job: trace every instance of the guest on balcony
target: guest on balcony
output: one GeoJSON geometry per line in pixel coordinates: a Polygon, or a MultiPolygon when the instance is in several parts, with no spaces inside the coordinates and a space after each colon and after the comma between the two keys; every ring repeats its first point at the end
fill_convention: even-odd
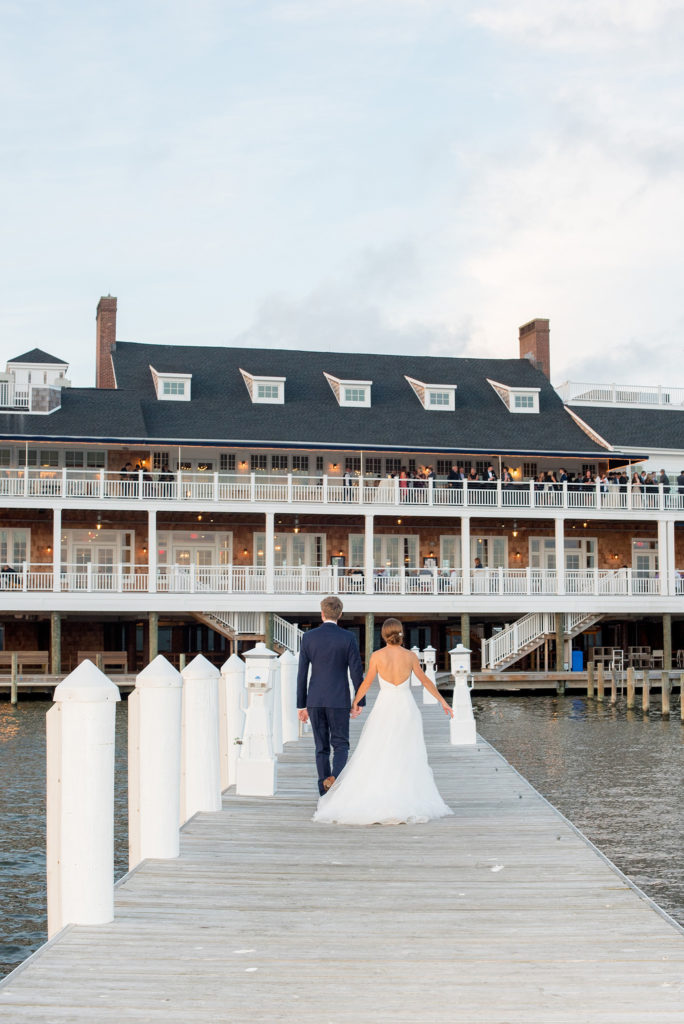
{"type": "Polygon", "coordinates": [[[658,483],[663,485],[664,493],[670,493],[670,481],[664,469],[661,469],[659,475],[658,479],[658,483]]]}
{"type": "Polygon", "coordinates": [[[678,491],[679,495],[684,495],[684,470],[682,470],[677,478],[678,491]]]}

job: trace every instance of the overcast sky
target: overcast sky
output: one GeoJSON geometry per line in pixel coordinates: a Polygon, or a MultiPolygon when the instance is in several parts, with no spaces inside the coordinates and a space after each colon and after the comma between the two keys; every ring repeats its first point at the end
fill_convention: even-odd
{"type": "Polygon", "coordinates": [[[517,357],[517,326],[538,315],[551,319],[552,379],[684,384],[684,272],[684,0],[120,0],[110,4],[85,0],[0,0],[1,219],[0,363],[37,345],[70,362],[73,384],[94,384],[94,314],[100,294],[119,297],[118,338],[129,341],[517,357]]]}

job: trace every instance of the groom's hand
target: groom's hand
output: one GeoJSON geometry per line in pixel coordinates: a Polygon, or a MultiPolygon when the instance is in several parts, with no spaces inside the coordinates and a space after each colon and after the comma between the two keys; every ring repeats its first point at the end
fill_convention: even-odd
{"type": "Polygon", "coordinates": [[[299,721],[305,724],[309,722],[309,717],[307,709],[303,708],[304,709],[298,709],[298,717],[299,721]]]}
{"type": "Polygon", "coordinates": [[[357,705],[351,707],[350,713],[350,717],[356,719],[361,713],[361,707],[357,705]]]}

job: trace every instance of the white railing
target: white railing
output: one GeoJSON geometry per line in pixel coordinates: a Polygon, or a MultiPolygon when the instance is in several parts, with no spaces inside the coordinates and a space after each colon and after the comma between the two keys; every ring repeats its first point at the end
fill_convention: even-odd
{"type": "Polygon", "coordinates": [[[640,405],[676,408],[684,405],[684,388],[665,386],[609,384],[601,383],[567,381],[555,389],[565,403],[582,402],[589,404],[640,405]]]}
{"type": "MultiPolygon", "coordinates": [[[[188,594],[365,594],[427,596],[471,594],[475,597],[556,596],[563,586],[566,595],[613,596],[660,595],[662,581],[659,574],[628,569],[608,570],[566,570],[561,579],[556,570],[487,568],[467,570],[432,567],[428,568],[378,567],[373,570],[371,586],[367,588],[365,570],[361,567],[350,568],[298,566],[273,568],[273,586],[269,588],[266,567],[229,565],[207,566],[170,565],[157,567],[156,592],[161,593],[188,594]]],[[[21,564],[0,572],[0,592],[31,591],[149,593],[149,571],[146,565],[62,565],[57,574],[57,586],[52,564],[21,564]]],[[[678,569],[669,588],[676,594],[684,594],[683,574],[678,569]]]]}
{"type": "Polygon", "coordinates": [[[44,468],[0,468],[0,498],[73,499],[94,501],[116,499],[150,502],[199,502],[208,506],[224,504],[264,504],[291,505],[333,504],[403,508],[432,506],[479,509],[547,510],[652,512],[684,510],[684,488],[680,489],[672,477],[669,489],[660,484],[633,485],[625,484],[516,482],[512,483],[434,480],[408,482],[405,488],[399,479],[354,479],[347,485],[338,477],[303,477],[298,474],[267,475],[188,472],[166,473],[131,472],[125,473],[100,470],[44,468]]]}
{"type": "Polygon", "coordinates": [[[264,635],[264,613],[260,612],[245,611],[223,612],[212,611],[203,613],[207,619],[212,620],[234,636],[247,635],[264,635]]]}
{"type": "Polygon", "coordinates": [[[303,632],[296,624],[288,622],[277,614],[273,616],[273,639],[278,645],[287,649],[294,654],[298,654],[300,649],[303,632]]]}
{"type": "MultiPolygon", "coordinates": [[[[508,661],[515,660],[515,656],[532,649],[546,637],[555,634],[555,615],[553,612],[529,613],[482,642],[482,668],[493,668],[508,661]]],[[[565,637],[572,637],[584,622],[595,621],[596,617],[584,612],[563,613],[563,628],[565,637]]]]}

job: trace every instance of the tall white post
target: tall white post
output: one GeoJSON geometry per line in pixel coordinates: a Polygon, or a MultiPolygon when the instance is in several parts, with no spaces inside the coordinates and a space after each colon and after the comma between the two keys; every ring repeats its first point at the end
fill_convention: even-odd
{"type": "Polygon", "coordinates": [[[658,529],[657,539],[658,557],[658,588],[661,596],[666,596],[669,592],[670,564],[670,553],[668,543],[668,539],[667,522],[660,518],[657,525],[658,529]]]}
{"type": "Polygon", "coordinates": [[[277,656],[262,643],[258,643],[252,650],[245,652],[247,690],[249,703],[246,711],[245,726],[237,769],[236,791],[238,795],[248,795],[269,796],[275,794],[277,778],[277,762],[273,751],[272,730],[268,694],[271,688],[277,660],[277,656]]]}
{"type": "Polygon", "coordinates": [[[283,719],[280,662],[278,656],[273,652],[275,659],[271,674],[271,688],[268,698],[270,706],[273,748],[276,755],[283,753],[283,719]]]}
{"type": "Polygon", "coordinates": [[[299,722],[297,712],[297,679],[299,658],[287,650],[280,657],[280,676],[282,715],[282,737],[283,743],[293,742],[299,740],[299,722]]]}
{"type": "MultiPolygon", "coordinates": [[[[425,673],[432,682],[436,685],[436,649],[429,644],[424,650],[422,656],[425,673]]],[[[437,704],[438,700],[423,686],[423,704],[437,704]]]]}
{"type": "Polygon", "coordinates": [[[219,696],[220,718],[220,756],[221,786],[223,791],[236,783],[236,768],[244,727],[244,706],[246,702],[245,677],[245,662],[236,654],[232,654],[221,668],[221,680],[219,696]]]}
{"type": "Polygon", "coordinates": [[[61,592],[61,507],[54,507],[53,512],[53,531],[52,552],[53,574],[53,592],[61,592]]]}
{"type": "Polygon", "coordinates": [[[274,513],[268,511],[265,515],[265,547],[264,551],[265,563],[265,587],[267,593],[274,593],[275,586],[274,545],[275,534],[274,527],[274,513]]]}
{"type": "Polygon", "coordinates": [[[214,812],[221,809],[221,784],[219,760],[218,670],[202,655],[197,655],[183,671],[180,812],[181,825],[199,811],[214,812]]]}
{"type": "Polygon", "coordinates": [[[466,516],[461,516],[461,553],[462,595],[469,595],[471,591],[470,556],[470,519],[466,516]]]}
{"type": "Polygon", "coordinates": [[[129,865],[131,869],[146,858],[176,858],[179,854],[182,676],[162,655],[158,655],[136,678],[136,688],[128,697],[128,794],[129,816],[129,865]]]}
{"type": "MultiPolygon", "coordinates": [[[[420,687],[421,685],[420,681],[416,677],[412,672],[410,686],[420,687]]],[[[419,661],[421,661],[421,654],[420,649],[415,645],[410,649],[412,654],[415,654],[419,661]]]]}
{"type": "Polygon", "coordinates": [[[364,566],[365,594],[374,594],[374,518],[373,514],[366,514],[364,517],[365,524],[364,541],[364,566]]]}
{"type": "Polygon", "coordinates": [[[676,569],[675,534],[675,523],[673,519],[666,522],[666,542],[668,557],[667,565],[668,569],[667,575],[668,579],[667,583],[668,587],[667,593],[674,596],[677,592],[675,575],[676,569]]]}
{"type": "Polygon", "coordinates": [[[157,514],[155,508],[148,508],[148,592],[152,593],[156,593],[157,589],[157,555],[158,551],[157,536],[157,514]]]}
{"type": "Polygon", "coordinates": [[[118,688],[90,661],[86,659],[54,691],[54,704],[46,716],[47,740],[47,877],[48,937],[55,935],[67,924],[104,924],[113,920],[113,857],[115,709],[120,697],[118,688]]]}
{"type": "Polygon", "coordinates": [[[564,595],[566,590],[565,579],[565,556],[564,519],[559,516],[554,519],[555,529],[555,551],[556,573],[556,591],[558,595],[564,595]]]}
{"type": "Polygon", "coordinates": [[[476,743],[476,729],[468,683],[471,664],[471,650],[459,643],[455,648],[450,651],[451,668],[454,679],[454,687],[452,705],[454,716],[450,722],[450,741],[452,745],[472,745],[476,743]]]}

